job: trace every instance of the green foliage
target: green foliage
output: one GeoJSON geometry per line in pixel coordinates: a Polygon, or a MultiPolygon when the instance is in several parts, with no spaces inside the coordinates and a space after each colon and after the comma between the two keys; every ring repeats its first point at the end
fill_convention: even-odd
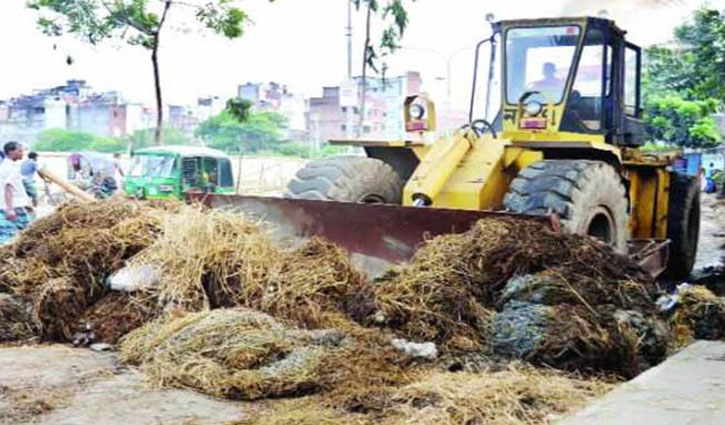
{"type": "Polygon", "coordinates": [[[703,8],[694,13],[692,21],[677,28],[674,33],[675,45],[667,47],[656,46],[646,49],[645,74],[645,94],[676,93],[687,99],[725,99],[725,65],[725,14],[717,10],[703,8]]]}
{"type": "MultiPolygon", "coordinates": [[[[144,130],[137,130],[125,139],[126,142],[126,146],[130,146],[133,149],[137,149],[154,146],[155,145],[154,136],[155,131],[152,129],[146,129],[144,130]]],[[[162,137],[165,145],[189,145],[193,144],[192,140],[186,134],[179,130],[174,128],[164,128],[162,131],[162,137]]]]}
{"type": "MultiPolygon", "coordinates": [[[[50,129],[40,133],[33,147],[34,150],[52,152],[91,151],[109,153],[121,153],[126,151],[130,148],[137,149],[154,145],[154,130],[138,130],[126,138],[106,137],[84,132],[72,131],[60,129],[50,129]]],[[[190,145],[192,140],[178,129],[164,128],[163,133],[166,144],[173,145],[190,145]]]]}
{"type": "Polygon", "coordinates": [[[712,115],[723,107],[722,101],[725,97],[725,65],[725,15],[719,11],[705,8],[695,12],[691,21],[677,28],[674,33],[674,45],[666,47],[654,46],[645,50],[646,55],[643,79],[643,95],[647,101],[645,110],[649,137],[653,140],[664,140],[683,147],[700,148],[717,146],[723,136],[712,115]]]}
{"type": "Polygon", "coordinates": [[[677,146],[672,145],[665,143],[661,143],[649,142],[643,145],[639,148],[643,151],[652,152],[669,151],[677,148],[677,146]]]}
{"type": "Polygon", "coordinates": [[[234,153],[243,153],[258,152],[271,149],[280,144],[282,138],[281,131],[288,125],[285,117],[279,114],[271,112],[249,112],[246,121],[240,121],[237,116],[226,110],[224,112],[205,121],[197,128],[196,135],[202,139],[211,147],[234,153]]]}
{"type": "Polygon", "coordinates": [[[31,0],[27,7],[50,14],[39,18],[38,23],[43,32],[48,35],[57,36],[67,33],[78,35],[83,39],[95,44],[107,38],[115,37],[125,39],[130,45],[138,45],[151,50],[158,47],[159,35],[165,23],[168,11],[172,8],[183,8],[190,9],[198,22],[205,27],[228,38],[237,38],[243,34],[243,28],[249,21],[248,16],[241,10],[233,5],[232,0],[214,0],[198,4],[193,2],[172,0],[119,0],[109,1],[87,0],[31,0]]]}
{"type": "Polygon", "coordinates": [[[59,129],[50,129],[39,134],[36,142],[33,146],[33,150],[53,152],[63,152],[80,151],[84,150],[102,152],[123,152],[126,148],[127,142],[121,139],[109,137],[105,137],[83,132],[71,131],[59,129]]]}
{"type": "Polygon", "coordinates": [[[646,104],[645,115],[648,126],[647,131],[651,140],[665,141],[681,147],[698,148],[704,148],[716,146],[720,141],[722,136],[719,131],[716,123],[711,117],[717,106],[717,101],[713,99],[698,101],[686,100],[676,96],[666,96],[666,97],[650,99],[646,104]]]}
{"type": "MultiPolygon", "coordinates": [[[[384,26],[378,49],[369,42],[369,34],[366,35],[365,58],[364,64],[372,69],[377,73],[379,57],[394,53],[400,47],[398,43],[402,38],[409,21],[407,12],[402,0],[389,0],[381,10],[379,0],[352,0],[355,7],[359,10],[363,7],[373,15],[379,14],[384,26]]],[[[382,69],[387,69],[384,65],[382,69]]]]}
{"type": "Polygon", "coordinates": [[[248,119],[252,106],[252,102],[246,99],[236,98],[232,98],[227,101],[225,110],[233,117],[241,121],[245,121],[248,119]]]}

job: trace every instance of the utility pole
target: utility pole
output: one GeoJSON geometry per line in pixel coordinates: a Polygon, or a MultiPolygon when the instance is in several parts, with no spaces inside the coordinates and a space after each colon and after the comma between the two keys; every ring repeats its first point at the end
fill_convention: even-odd
{"type": "MultiPolygon", "coordinates": [[[[353,40],[352,17],[352,0],[347,0],[347,25],[346,29],[347,45],[347,80],[346,84],[348,88],[352,86],[352,52],[353,40]]],[[[353,106],[349,105],[346,105],[346,127],[345,136],[348,140],[353,138],[353,106]]]]}
{"type": "Polygon", "coordinates": [[[347,45],[347,75],[348,79],[352,79],[352,46],[353,42],[352,37],[353,36],[352,29],[352,0],[347,0],[348,5],[347,10],[347,25],[346,29],[347,45]]]}

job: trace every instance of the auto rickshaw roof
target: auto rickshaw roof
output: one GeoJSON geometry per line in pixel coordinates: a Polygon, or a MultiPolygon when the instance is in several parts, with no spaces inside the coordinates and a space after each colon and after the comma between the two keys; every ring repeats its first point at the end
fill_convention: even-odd
{"type": "Polygon", "coordinates": [[[205,147],[174,145],[172,146],[163,146],[140,149],[133,152],[133,155],[177,155],[183,157],[203,157],[226,158],[230,157],[222,151],[205,147]]]}

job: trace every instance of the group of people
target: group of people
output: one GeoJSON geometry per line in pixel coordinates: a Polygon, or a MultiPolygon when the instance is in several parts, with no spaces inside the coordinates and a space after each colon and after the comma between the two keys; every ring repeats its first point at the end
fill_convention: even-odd
{"type": "Polygon", "coordinates": [[[38,155],[34,152],[30,152],[27,159],[23,161],[24,149],[22,145],[16,142],[8,142],[3,146],[0,161],[0,245],[10,240],[20,231],[27,227],[31,222],[38,204],[38,193],[35,187],[34,178],[38,170],[38,155]]]}

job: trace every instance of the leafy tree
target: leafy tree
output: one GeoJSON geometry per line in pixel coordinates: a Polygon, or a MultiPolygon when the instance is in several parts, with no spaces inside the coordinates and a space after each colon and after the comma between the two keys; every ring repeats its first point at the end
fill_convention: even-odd
{"type": "MultiPolygon", "coordinates": [[[[366,103],[367,71],[369,66],[375,73],[379,72],[378,68],[380,57],[395,52],[399,47],[398,43],[402,38],[408,23],[408,15],[402,0],[390,0],[382,8],[380,0],[351,0],[358,11],[364,7],[366,15],[366,25],[362,67],[362,92],[360,98],[360,112],[358,130],[358,137],[361,133],[364,123],[366,103]],[[371,37],[372,16],[379,16],[385,27],[378,47],[373,45],[371,37]]],[[[383,75],[386,67],[383,63],[383,75]]]]}
{"type": "Polygon", "coordinates": [[[225,111],[201,123],[196,131],[196,135],[209,144],[210,147],[236,153],[257,152],[273,148],[281,143],[282,137],[281,131],[287,126],[287,118],[274,112],[261,112],[249,111],[246,121],[241,121],[229,111],[225,111]]]}
{"type": "Polygon", "coordinates": [[[725,15],[719,11],[705,8],[695,12],[691,21],[680,26],[674,32],[674,44],[667,46],[653,46],[646,49],[643,80],[643,94],[646,100],[646,115],[649,136],[653,140],[664,140],[683,147],[702,148],[716,146],[723,136],[712,115],[722,108],[725,97],[725,87],[722,83],[725,78],[725,15]]]}
{"type": "Polygon", "coordinates": [[[36,141],[33,146],[33,149],[38,151],[59,152],[66,152],[88,150],[102,152],[123,152],[126,146],[126,142],[120,138],[105,137],[85,132],[71,131],[60,129],[51,129],[43,131],[39,134],[36,141]]]}
{"type": "MultiPolygon", "coordinates": [[[[125,152],[130,148],[137,149],[154,145],[154,136],[155,130],[138,130],[129,136],[123,138],[99,136],[91,133],[58,129],[51,129],[41,132],[33,146],[34,150],[53,152],[93,151],[110,153],[125,152]]],[[[164,128],[162,134],[166,144],[173,145],[186,145],[191,144],[190,138],[180,131],[172,128],[164,128]]]]}
{"type": "Polygon", "coordinates": [[[645,113],[648,125],[648,132],[650,139],[663,141],[683,147],[696,148],[704,148],[716,146],[721,140],[721,135],[716,123],[711,116],[715,111],[718,102],[713,99],[702,101],[689,101],[676,96],[669,96],[662,98],[651,99],[647,102],[645,113]]]}
{"type": "Polygon", "coordinates": [[[725,14],[717,10],[704,8],[695,12],[692,21],[682,25],[674,31],[674,44],[669,46],[654,46],[646,49],[645,74],[645,93],[676,93],[687,99],[725,99],[725,65],[725,14]]]}
{"type": "MultiPolygon", "coordinates": [[[[126,145],[131,147],[133,149],[138,149],[148,147],[155,145],[155,129],[145,129],[143,130],[136,130],[131,135],[126,138],[126,145]]],[[[174,128],[164,127],[162,131],[162,139],[166,145],[188,145],[192,144],[192,139],[180,130],[174,128]]]]}
{"type": "Polygon", "coordinates": [[[39,18],[38,24],[46,35],[59,36],[65,33],[72,33],[94,45],[108,38],[124,39],[128,44],[141,47],[150,52],[154,78],[157,109],[157,123],[154,140],[158,144],[162,142],[163,115],[163,104],[159,63],[158,58],[162,32],[167,27],[170,11],[177,9],[185,9],[193,14],[196,21],[207,29],[228,38],[236,38],[242,36],[244,26],[249,20],[247,15],[234,5],[234,0],[155,0],[30,0],[29,7],[49,14],[39,18]]]}

